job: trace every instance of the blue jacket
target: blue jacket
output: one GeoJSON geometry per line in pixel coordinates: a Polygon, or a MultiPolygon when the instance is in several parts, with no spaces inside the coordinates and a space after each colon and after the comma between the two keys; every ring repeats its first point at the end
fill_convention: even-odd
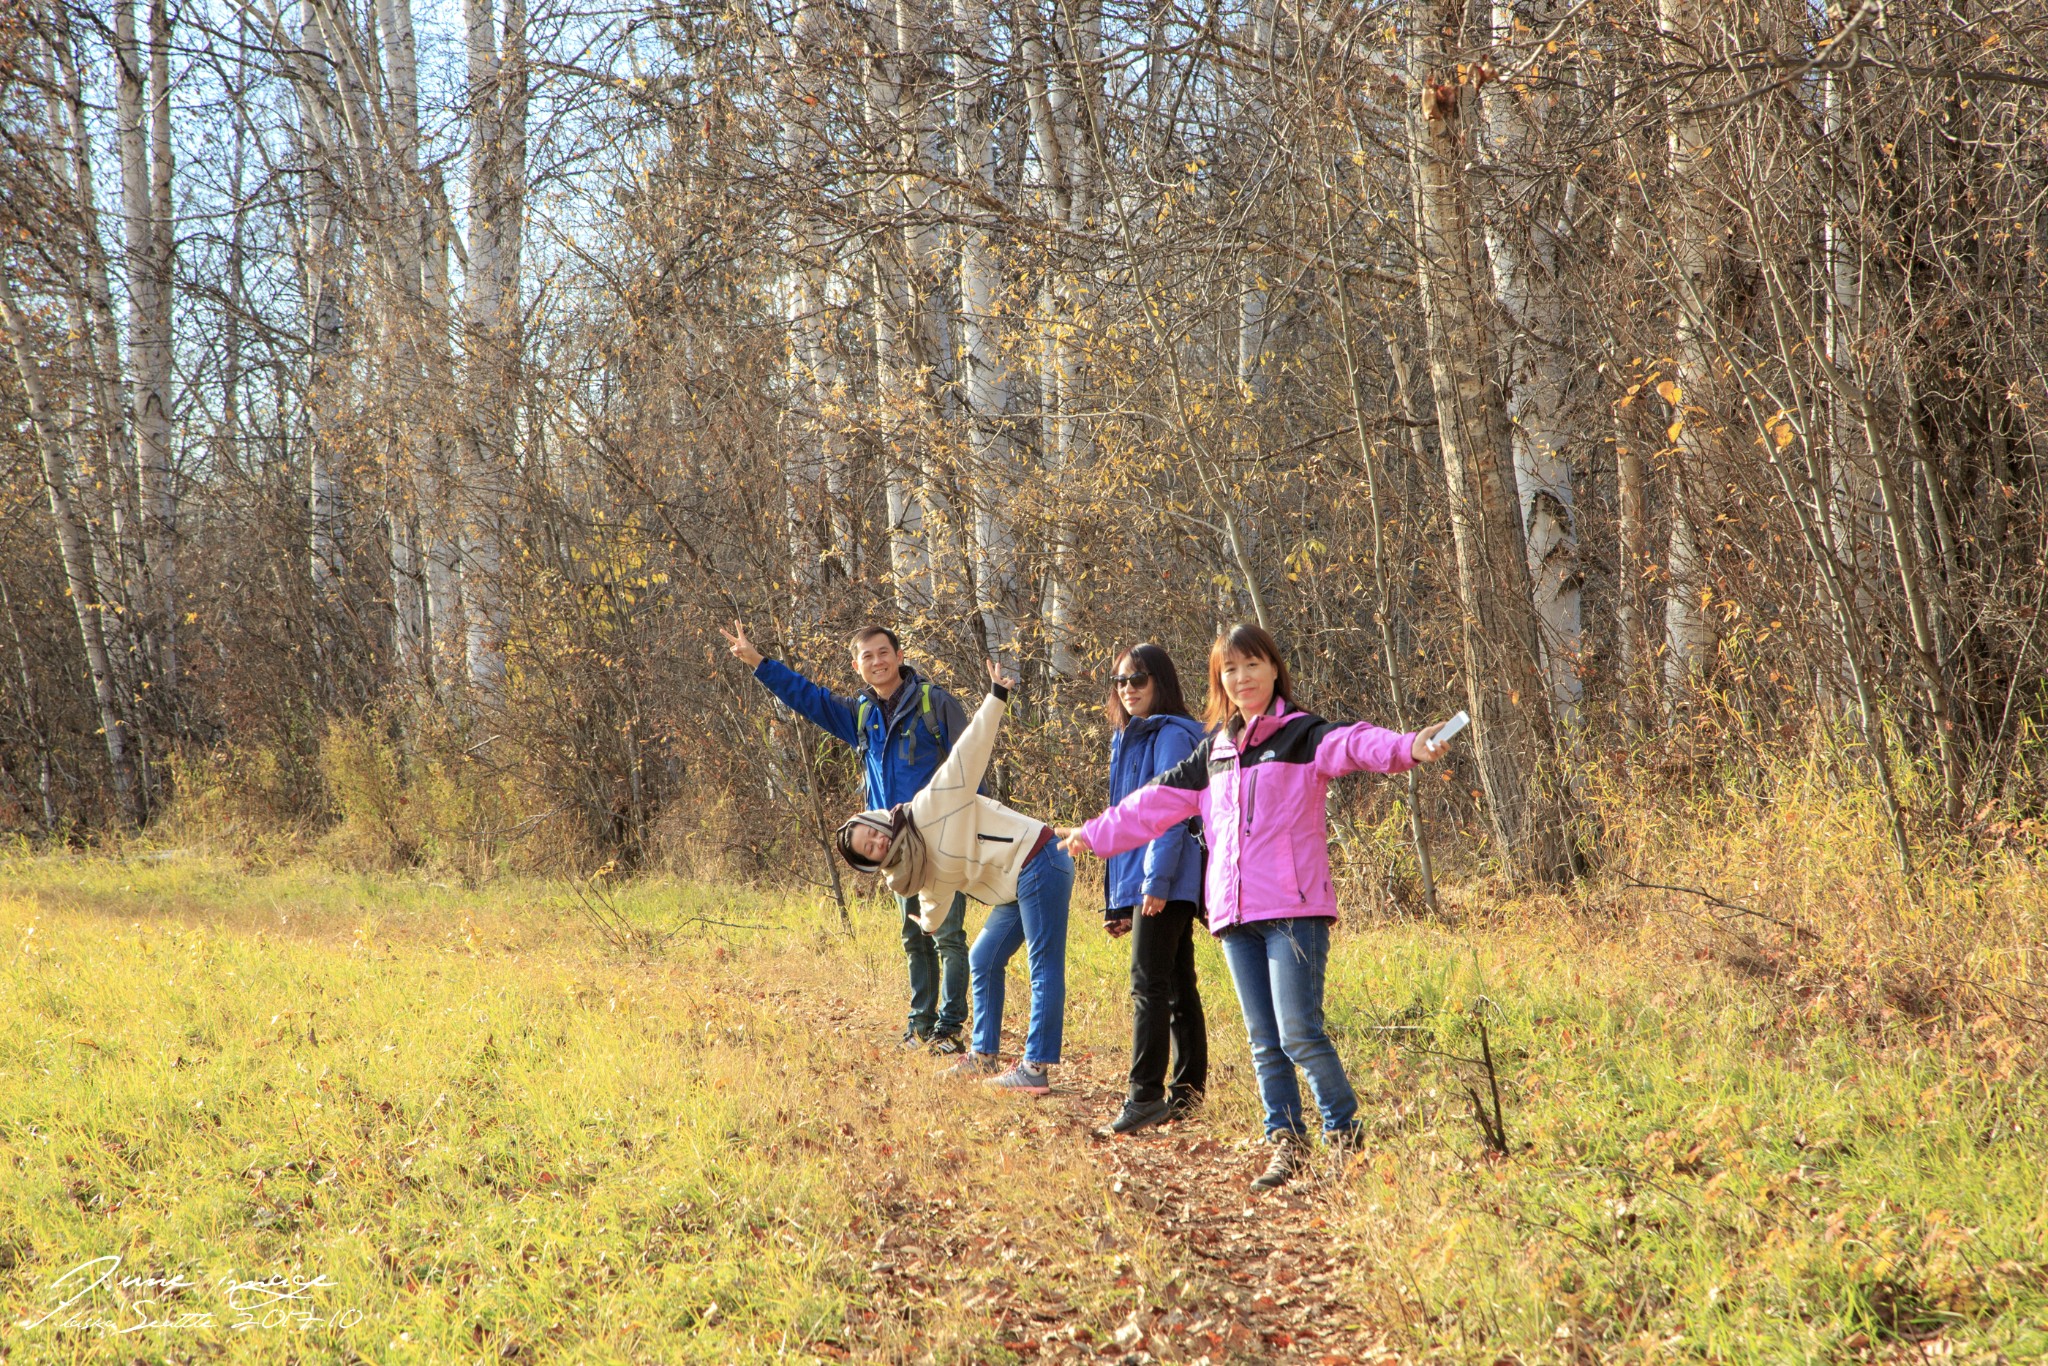
{"type": "MultiPolygon", "coordinates": [[[[1194,821],[1183,821],[1150,842],[1109,858],[1105,873],[1105,909],[1133,908],[1148,894],[1169,901],[1202,899],[1203,851],[1193,832],[1194,821]]],[[[1150,716],[1131,720],[1111,738],[1110,803],[1112,807],[1191,755],[1204,735],[1197,722],[1180,716],[1150,716]]]]}
{"type": "Polygon", "coordinates": [[[859,751],[864,762],[868,808],[884,809],[910,800],[929,780],[966,726],[966,716],[958,701],[937,684],[929,685],[930,717],[924,716],[924,680],[909,666],[903,668],[901,685],[885,704],[869,688],[850,698],[837,695],[778,661],[766,658],[754,669],[755,677],[792,710],[859,751]],[[861,701],[868,701],[863,734],[861,701]]]}

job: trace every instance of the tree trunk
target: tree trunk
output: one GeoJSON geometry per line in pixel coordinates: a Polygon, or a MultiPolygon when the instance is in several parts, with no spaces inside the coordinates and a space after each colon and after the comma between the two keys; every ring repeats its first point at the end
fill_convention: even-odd
{"type": "Polygon", "coordinates": [[[171,192],[172,160],[169,126],[169,21],[166,0],[149,0],[147,61],[137,42],[133,0],[114,0],[117,71],[117,122],[126,253],[125,266],[130,299],[129,358],[134,378],[134,460],[141,515],[143,570],[148,612],[155,624],[149,634],[165,701],[174,696],[177,682],[175,520],[171,443],[172,336],[174,232],[171,192]]]}
{"type": "Polygon", "coordinates": [[[514,492],[517,457],[517,373],[521,348],[520,292],[526,171],[527,68],[524,0],[505,0],[501,27],[494,22],[494,0],[465,0],[468,93],[471,122],[468,253],[465,281],[465,400],[471,405],[460,453],[461,597],[468,682],[479,700],[492,707],[502,702],[505,677],[504,647],[510,621],[502,594],[501,563],[514,492]]]}
{"type": "MultiPolygon", "coordinates": [[[[1035,27],[1022,42],[1034,144],[1048,217],[1078,242],[1092,220],[1099,195],[1090,150],[1080,127],[1081,112],[1099,103],[1100,9],[1085,4],[1068,24],[1048,23],[1043,38],[1035,27]]],[[[1044,292],[1040,375],[1041,439],[1048,479],[1054,487],[1065,487],[1070,474],[1086,464],[1088,432],[1078,412],[1082,404],[1081,349],[1077,341],[1094,291],[1088,273],[1068,266],[1049,271],[1044,292]]],[[[1061,509],[1054,514],[1042,612],[1049,668],[1057,678],[1078,675],[1081,664],[1074,648],[1074,537],[1071,519],[1061,509]]],[[[1060,255],[1070,262],[1075,252],[1071,246],[1060,255]]]]}
{"type": "Polygon", "coordinates": [[[18,309],[7,268],[0,268],[0,325],[4,325],[42,456],[42,469],[65,578],[86,659],[118,806],[126,822],[139,827],[144,815],[127,729],[102,628],[103,614],[93,578],[85,528],[75,508],[63,434],[49,408],[38,369],[33,358],[26,320],[18,309]]]}
{"type": "Polygon", "coordinates": [[[1459,580],[1466,685],[1477,757],[1495,843],[1504,862],[1524,880],[1564,883],[1576,872],[1566,802],[1557,765],[1522,523],[1515,491],[1510,435],[1503,398],[1493,378],[1494,348],[1483,310],[1491,288],[1465,172],[1470,157],[1467,119],[1477,113],[1477,86],[1459,83],[1446,49],[1445,31],[1460,31],[1463,6],[1455,0],[1427,0],[1412,9],[1410,74],[1420,98],[1409,110],[1411,175],[1415,187],[1418,271],[1459,580]]]}
{"type": "MultiPolygon", "coordinates": [[[[1663,392],[1671,414],[1670,514],[1665,631],[1667,682],[1674,702],[1697,684],[1715,651],[1715,629],[1706,609],[1709,585],[1695,527],[1698,494],[1707,485],[1716,452],[1706,401],[1713,386],[1711,338],[1725,290],[1725,231],[1714,182],[1727,163],[1727,148],[1716,162],[1712,131],[1697,107],[1722,91],[1723,81],[1713,80],[1679,86],[1668,97],[1670,253],[1679,284],[1673,353],[1675,382],[1663,392]]],[[[1665,61],[1681,68],[1713,60],[1724,39],[1700,8],[1718,0],[1658,0],[1665,61]]]]}
{"type": "Polygon", "coordinates": [[[995,195],[997,148],[995,136],[997,62],[987,0],[951,0],[957,49],[954,60],[955,175],[962,188],[958,204],[961,385],[965,402],[976,596],[983,637],[990,651],[1005,657],[1013,653],[1021,598],[1015,529],[1006,510],[1015,496],[1019,474],[1014,427],[1014,384],[1002,341],[1005,282],[990,229],[988,201],[995,195]]]}
{"type": "MultiPolygon", "coordinates": [[[[1547,157],[1550,127],[1556,122],[1556,95],[1495,80],[1484,88],[1490,161],[1504,169],[1500,196],[1487,220],[1487,244],[1497,298],[1506,323],[1507,409],[1540,645],[1554,714],[1567,733],[1576,728],[1582,693],[1579,668],[1583,647],[1581,592],[1583,578],[1577,545],[1572,450],[1582,423],[1576,410],[1569,344],[1573,329],[1570,304],[1561,275],[1572,222],[1572,187],[1548,184],[1536,170],[1547,157]]],[[[1515,4],[1493,4],[1494,41],[1505,45],[1514,39],[1515,4]]],[[[1536,23],[1549,22],[1548,7],[1538,0],[1536,23]]]]}

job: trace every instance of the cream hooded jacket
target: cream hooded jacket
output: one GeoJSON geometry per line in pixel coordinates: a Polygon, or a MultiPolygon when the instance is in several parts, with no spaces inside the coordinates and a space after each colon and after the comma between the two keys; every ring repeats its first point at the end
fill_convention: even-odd
{"type": "Polygon", "coordinates": [[[978,794],[1006,707],[1007,690],[999,688],[986,697],[929,783],[909,803],[911,817],[925,844],[924,886],[905,886],[897,881],[907,870],[887,869],[885,876],[898,896],[919,895],[918,923],[929,933],[938,929],[957,890],[992,907],[1015,900],[1020,872],[1046,824],[978,794]]]}

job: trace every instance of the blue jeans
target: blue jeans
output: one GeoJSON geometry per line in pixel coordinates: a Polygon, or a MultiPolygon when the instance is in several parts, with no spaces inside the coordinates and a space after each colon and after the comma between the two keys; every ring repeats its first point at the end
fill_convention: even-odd
{"type": "Polygon", "coordinates": [[[1023,1060],[1037,1067],[1061,1061],[1065,988],[1065,956],[1070,898],[1075,872],[1071,857],[1057,844],[1049,844],[1025,864],[1019,879],[1017,900],[993,908],[970,951],[974,1013],[972,1044],[974,1052],[991,1056],[999,1051],[1005,991],[1005,968],[1020,946],[1027,946],[1031,1001],[1023,1060]]]}
{"type": "Polygon", "coordinates": [[[911,998],[907,1028],[919,1037],[960,1032],[967,1019],[967,943],[964,930],[965,896],[956,892],[949,911],[937,930],[927,934],[913,918],[920,906],[918,897],[899,898],[903,914],[902,941],[908,962],[911,998]]]}
{"type": "Polygon", "coordinates": [[[1318,916],[1250,922],[1230,929],[1219,940],[1245,1019],[1264,1110],[1266,1134],[1306,1132],[1295,1068],[1305,1073],[1323,1117],[1325,1133],[1344,1133],[1356,1126],[1357,1098],[1324,1025],[1323,1000],[1331,921],[1318,916]]]}

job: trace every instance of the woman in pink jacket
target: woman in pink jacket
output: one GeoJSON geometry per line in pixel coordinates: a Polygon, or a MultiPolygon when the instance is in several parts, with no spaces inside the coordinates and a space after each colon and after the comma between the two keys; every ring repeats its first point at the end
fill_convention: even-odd
{"type": "Polygon", "coordinates": [[[1307,1132],[1295,1069],[1305,1072],[1322,1115],[1326,1142],[1340,1151],[1355,1146],[1359,1128],[1356,1096],[1323,1023],[1324,976],[1336,903],[1328,862],[1325,796],[1330,780],[1360,770],[1393,773],[1440,758],[1446,747],[1433,741],[1439,726],[1404,735],[1364,724],[1337,725],[1294,707],[1287,667],[1272,636],[1259,626],[1241,625],[1216,638],[1209,660],[1208,736],[1188,759],[1077,830],[1062,831],[1070,852],[1109,856],[1141,845],[1199,813],[1210,849],[1206,885],[1209,930],[1219,938],[1245,1018],[1273,1154],[1255,1189],[1273,1189],[1291,1180],[1307,1149],[1307,1132]]]}

